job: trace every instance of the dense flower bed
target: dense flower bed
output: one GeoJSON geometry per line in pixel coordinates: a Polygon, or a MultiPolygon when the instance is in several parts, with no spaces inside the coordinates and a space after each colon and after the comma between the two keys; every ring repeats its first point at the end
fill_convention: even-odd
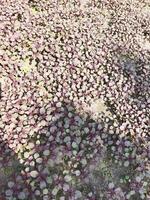
{"type": "Polygon", "coordinates": [[[20,199],[31,200],[81,200],[128,200],[150,199],[150,141],[149,132],[150,88],[150,5],[148,1],[120,1],[99,0],[91,1],[63,1],[9,0],[0,0],[0,81],[1,85],[0,118],[0,198],[8,200],[16,200],[20,199]]]}

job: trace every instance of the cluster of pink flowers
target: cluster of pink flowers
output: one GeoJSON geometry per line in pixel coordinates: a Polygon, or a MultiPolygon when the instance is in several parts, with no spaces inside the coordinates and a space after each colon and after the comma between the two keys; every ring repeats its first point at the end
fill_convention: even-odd
{"type": "Polygon", "coordinates": [[[149,113],[150,107],[149,92],[150,62],[149,64],[150,47],[149,36],[150,14],[147,10],[148,2],[133,1],[133,3],[109,0],[77,2],[73,1],[59,2],[60,1],[32,0],[11,1],[0,0],[0,83],[1,89],[0,102],[0,198],[8,200],[57,200],[98,200],[103,199],[112,200],[131,200],[150,199],[150,158],[149,113]],[[92,107],[93,102],[105,102],[98,106],[92,107]]]}

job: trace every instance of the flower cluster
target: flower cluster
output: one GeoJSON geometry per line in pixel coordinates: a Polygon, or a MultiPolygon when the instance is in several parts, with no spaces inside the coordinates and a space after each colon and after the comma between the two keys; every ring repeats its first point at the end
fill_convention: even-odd
{"type": "Polygon", "coordinates": [[[150,155],[149,130],[149,86],[150,66],[149,62],[150,44],[149,39],[150,14],[148,10],[149,2],[136,0],[122,2],[121,0],[113,1],[106,0],[100,1],[70,1],[22,0],[18,1],[14,0],[7,1],[1,0],[0,11],[0,87],[0,110],[0,197],[9,200],[39,200],[83,200],[97,200],[101,199],[114,200],[150,199],[150,155]]]}

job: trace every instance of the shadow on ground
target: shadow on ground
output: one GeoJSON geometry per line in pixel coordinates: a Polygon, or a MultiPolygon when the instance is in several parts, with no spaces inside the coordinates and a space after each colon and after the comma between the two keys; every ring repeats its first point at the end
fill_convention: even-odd
{"type": "MultiPolygon", "coordinates": [[[[59,199],[59,197],[64,196],[69,200],[73,198],[76,190],[82,191],[82,197],[77,199],[85,199],[90,192],[93,192],[95,199],[105,199],[105,193],[110,182],[114,182],[117,186],[124,187],[125,191],[129,189],[130,180],[133,177],[136,164],[131,162],[129,167],[123,167],[121,164],[115,163],[113,156],[111,147],[115,145],[119,137],[114,130],[114,134],[110,133],[110,128],[114,121],[103,113],[103,118],[100,123],[92,119],[88,113],[81,116],[75,109],[74,104],[63,102],[61,106],[57,108],[54,103],[50,115],[51,120],[28,140],[26,144],[19,149],[17,154],[12,151],[5,142],[1,140],[1,158],[0,162],[1,168],[0,172],[1,186],[1,196],[5,199],[46,199],[50,199],[54,198],[53,194],[55,193],[55,199],[59,199]],[[67,191],[62,190],[64,184],[70,185],[67,191]],[[43,194],[44,189],[48,188],[51,188],[47,191],[43,194]],[[121,177],[124,182],[120,183],[121,177]],[[71,180],[66,180],[67,178],[71,180]]],[[[134,151],[131,144],[131,153],[134,151]]]]}

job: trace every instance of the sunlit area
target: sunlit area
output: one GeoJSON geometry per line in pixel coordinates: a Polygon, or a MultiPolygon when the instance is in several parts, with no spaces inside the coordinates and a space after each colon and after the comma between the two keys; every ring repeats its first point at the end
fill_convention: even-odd
{"type": "Polygon", "coordinates": [[[150,200],[150,74],[150,0],[144,0],[10,0],[0,0],[0,200],[150,200]]]}

